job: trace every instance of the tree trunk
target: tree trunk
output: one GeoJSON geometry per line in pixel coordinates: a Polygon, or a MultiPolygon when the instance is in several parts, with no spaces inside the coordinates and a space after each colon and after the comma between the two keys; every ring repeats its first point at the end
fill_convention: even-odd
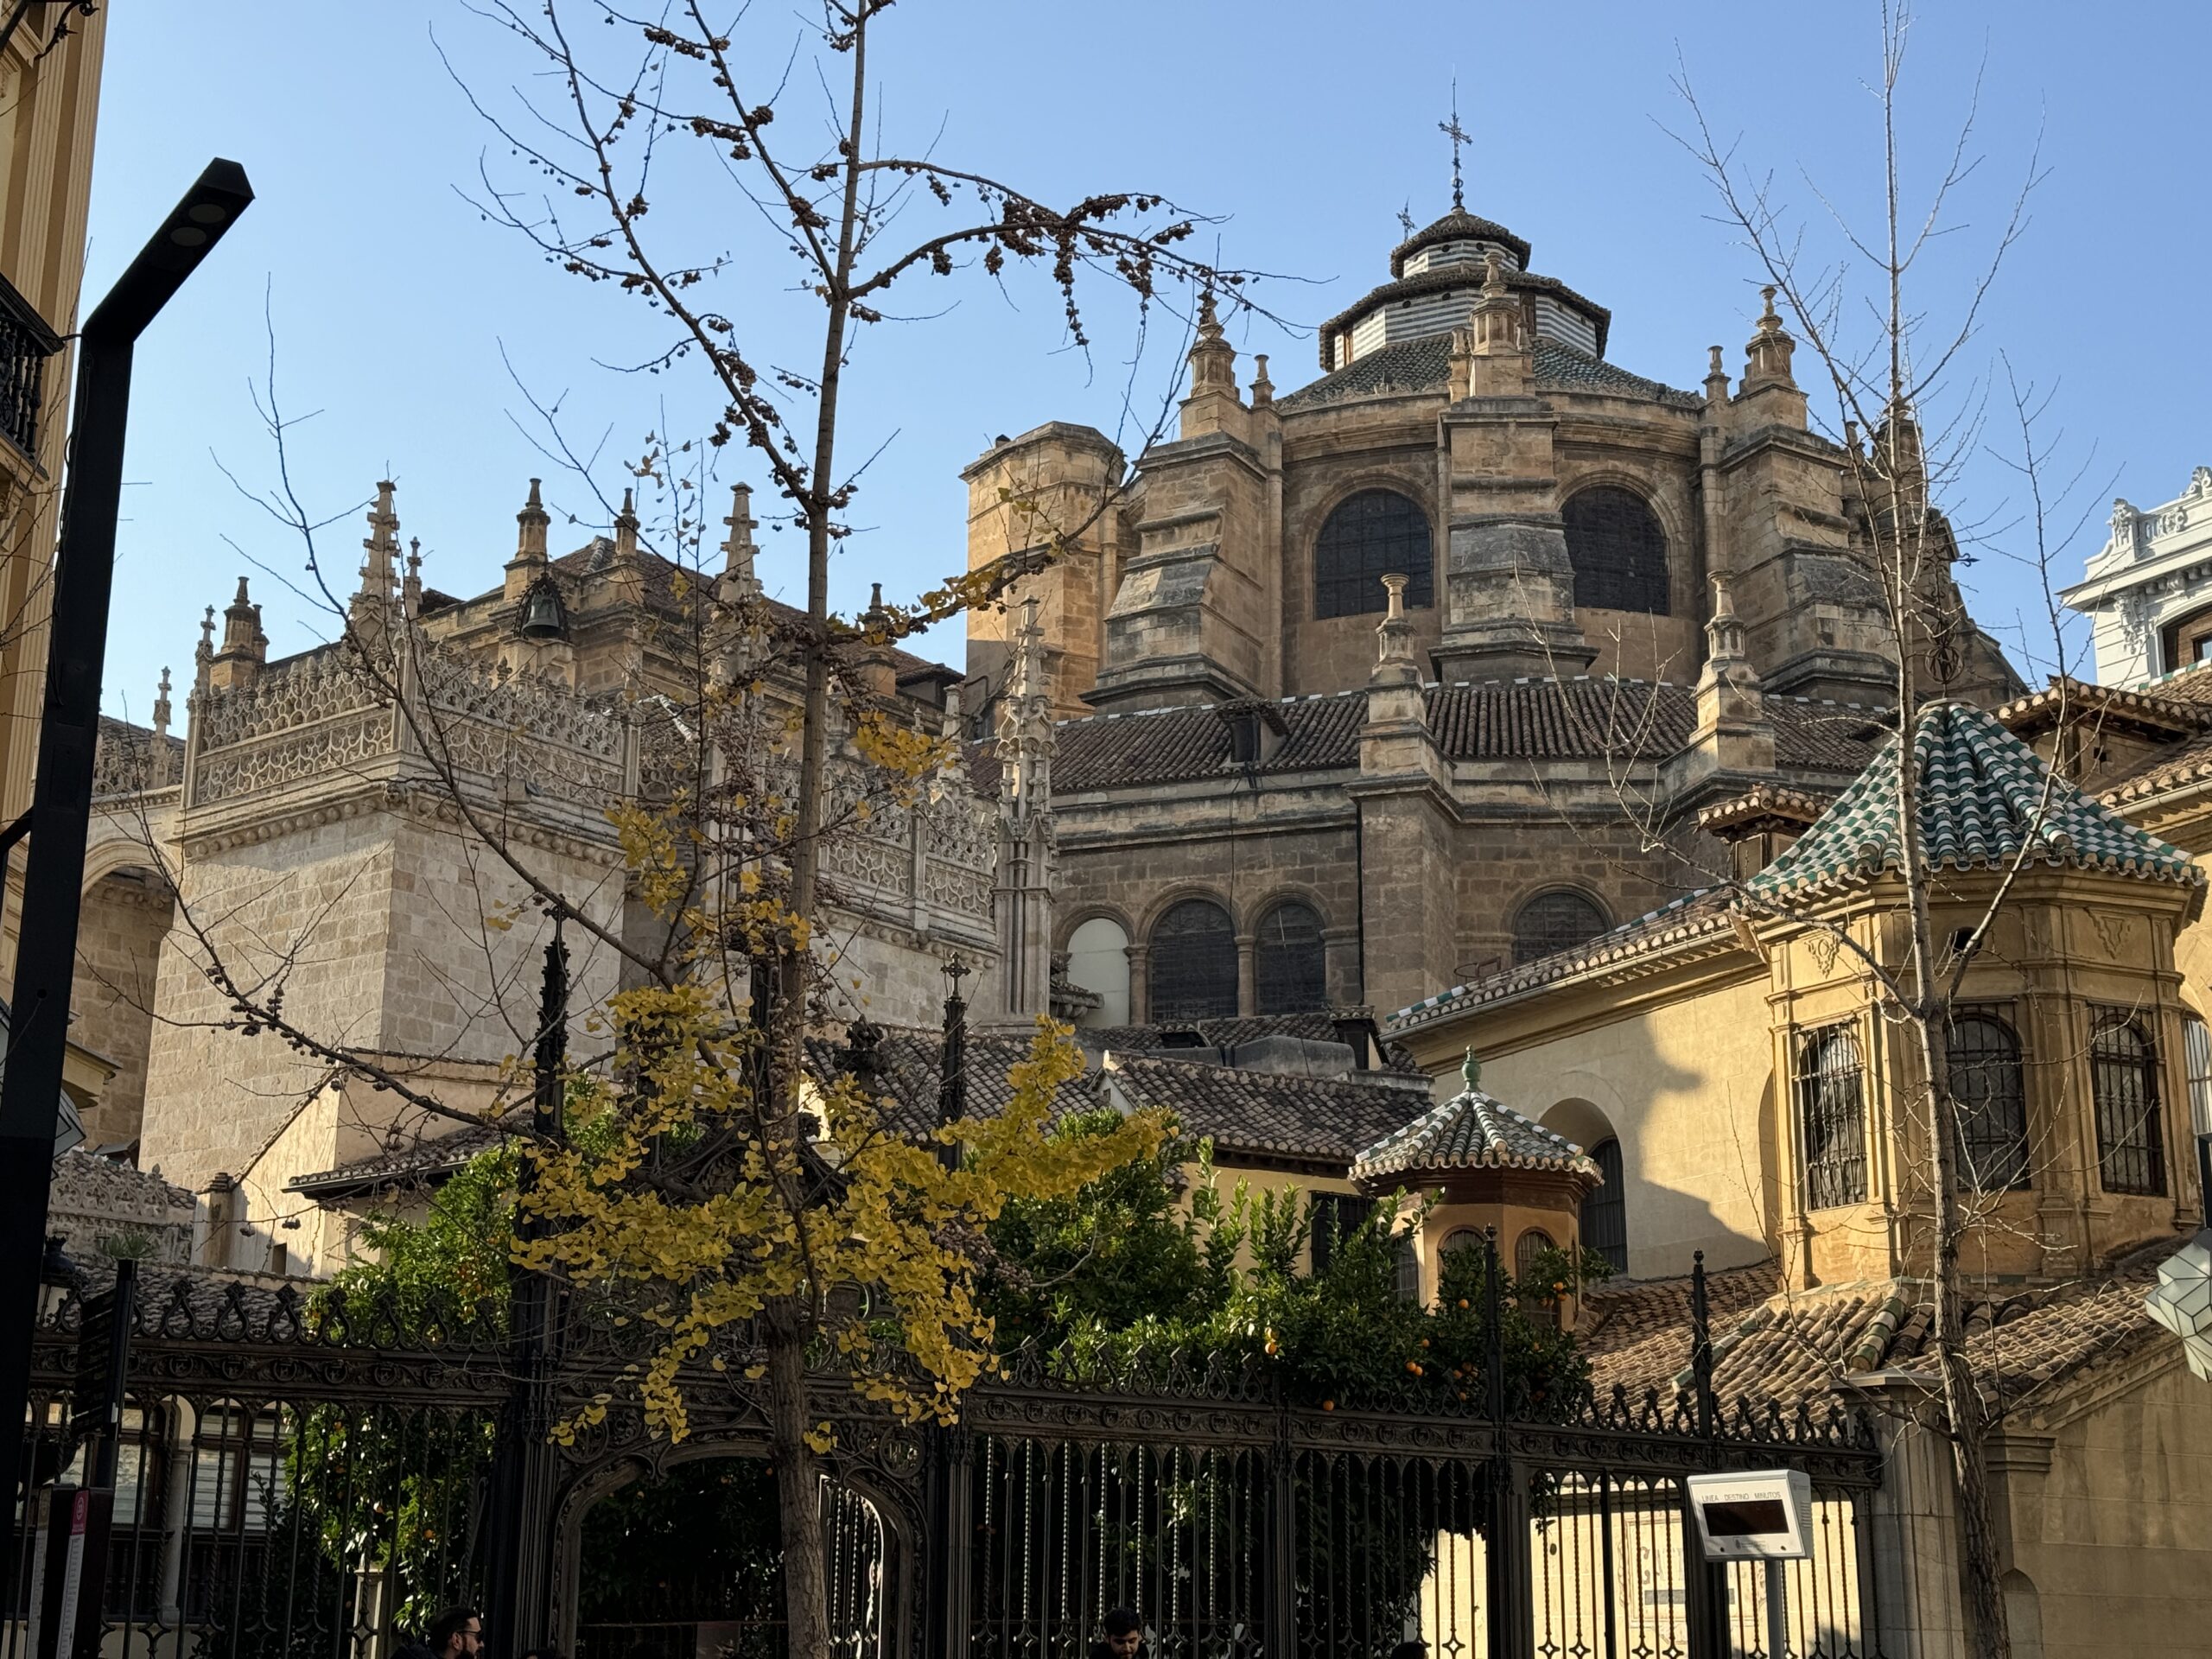
{"type": "Polygon", "coordinates": [[[806,1391],[804,1327],[797,1307],[780,1304],[769,1309],[760,1322],[766,1338],[768,1397],[772,1458],[777,1483],[789,1659],[829,1659],[824,1544],[819,1492],[820,1463],[804,1440],[810,1424],[806,1391]]]}

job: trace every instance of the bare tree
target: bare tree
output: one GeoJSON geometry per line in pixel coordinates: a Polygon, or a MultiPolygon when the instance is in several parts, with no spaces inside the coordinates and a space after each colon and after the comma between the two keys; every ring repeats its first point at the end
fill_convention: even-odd
{"type": "MultiPolygon", "coordinates": [[[[1957,200],[1977,166],[1972,105],[1925,201],[1907,201],[1898,122],[1910,16],[1899,0],[1882,0],[1879,74],[1872,86],[1880,119],[1881,212],[1870,235],[1820,198],[1847,251],[1832,264],[1815,260],[1770,175],[1752,172],[1716,133],[1686,73],[1676,83],[1689,118],[1681,140],[1716,190],[1721,219],[1740,237],[1822,370],[1832,401],[1849,489],[1862,505],[1856,555],[1880,599],[1894,645],[1898,735],[1894,750],[1897,873],[1909,925],[1902,963],[1887,964],[1840,928],[1826,929],[1873,980],[1881,1017],[1908,1031],[1919,1075],[1896,1080],[1916,1122],[1915,1196],[1928,1208],[1932,1355],[1956,1486],[1961,1589],[1976,1654],[1999,1659],[2010,1651],[1984,1453],[1993,1421],[1981,1367],[1967,1327],[1968,1296],[1961,1246],[1987,1211],[1976,1201],[1991,1172],[1973,1169],[1963,1132],[1971,1109],[1957,1095],[1948,1039],[1960,989],[2028,857],[2012,861],[1965,939],[1938,941],[1931,912],[1938,893],[1922,817],[1922,780],[1912,737],[1915,712],[1949,681],[1972,632],[1951,570],[1959,534],[1940,505],[1980,439],[1976,401],[1957,392],[1998,272],[2027,226],[2027,203],[2042,172],[2036,155],[1957,302],[1939,316],[1925,296],[1923,266],[1958,225],[1957,200]],[[1947,401],[1957,412],[1936,433],[1923,431],[1923,411],[1947,401]]],[[[2024,448],[2016,461],[2029,488],[2038,569],[2048,561],[2049,512],[2034,397],[2012,385],[2024,448]]],[[[1752,902],[1753,913],[1826,925],[1791,906],[1752,902]]],[[[2048,777],[2034,818],[2049,811],[2055,779],[2048,777]]]]}
{"type": "MultiPolygon", "coordinates": [[[[1212,329],[1219,307],[1249,308],[1248,276],[1189,252],[1202,221],[1156,194],[1112,191],[1055,207],[988,173],[884,147],[868,48],[888,0],[828,0],[791,39],[760,22],[712,23],[699,0],[639,16],[599,0],[523,8],[490,0],[477,8],[532,60],[518,111],[479,110],[546,187],[530,197],[486,177],[481,206],[567,272],[645,306],[664,340],[637,369],[690,366],[715,408],[696,441],[649,434],[617,504],[545,404],[545,448],[597,498],[582,516],[612,529],[614,566],[661,587],[641,652],[653,665],[625,697],[566,699],[559,717],[618,734],[626,762],[563,780],[617,826],[630,907],[652,915],[644,929],[569,893],[527,834],[530,772],[547,758],[514,759],[543,690],[438,632],[413,563],[378,528],[360,589],[334,580],[317,537],[331,518],[304,505],[290,478],[273,383],[264,416],[278,447],[277,482],[253,498],[306,549],[304,594],[335,622],[344,672],[394,717],[457,831],[520,897],[456,928],[493,970],[485,1019],[506,1021],[526,1053],[540,1022],[506,1006],[521,984],[499,936],[536,906],[620,963],[630,988],[594,1011],[609,1034],[571,1073],[619,1125],[620,1154],[585,1159],[556,1140],[535,1149],[535,1212],[558,1224],[527,1264],[631,1296],[666,1338],[637,1386],[660,1428],[684,1432],[679,1372],[718,1332],[742,1325],[757,1343],[778,1474],[791,1649],[827,1654],[818,1483],[824,1427],[809,1417],[808,1357],[834,1351],[866,1392],[912,1415],[942,1414],[988,1360],[988,1330],[967,1291],[973,1239],[1002,1197],[1086,1178],[1081,1160],[1035,1155],[1036,1122],[941,1130],[969,1162],[943,1171],[863,1090],[810,1082],[805,1041],[852,1007],[833,935],[843,914],[830,855],[875,817],[963,798],[962,733],[886,695],[893,645],[931,623],[1007,600],[1112,505],[1123,477],[1074,512],[1015,498],[1005,504],[1027,528],[1006,558],[849,620],[830,608],[830,569],[865,470],[842,442],[857,343],[906,289],[967,272],[995,285],[1034,267],[1059,298],[1071,346],[1090,349],[1082,293],[1095,282],[1132,308],[1136,344],[1122,415],[1147,442],[1165,430],[1168,395],[1150,423],[1137,417],[1135,363],[1157,314],[1212,329]],[[747,564],[710,569],[708,495],[732,444],[753,455],[806,547],[804,610],[770,604],[747,564]],[[788,260],[821,328],[812,365],[786,369],[724,289],[788,260]],[[673,176],[690,222],[727,226],[738,252],[684,252],[655,191],[673,176]],[[896,1343],[855,1311],[865,1287],[908,1307],[896,1343]],[[849,1205],[877,1202],[868,1255],[849,1205]],[[691,1238],[681,1267],[640,1241],[691,1238]]],[[[242,952],[231,918],[178,895],[179,935],[238,1033],[272,1039],[402,1099],[426,1120],[468,1116],[416,1070],[315,1025],[287,1002],[307,931],[242,952]]],[[[1018,1096],[1046,1099],[1063,1061],[1041,1050],[1018,1096]]],[[[1122,1157],[1154,1129],[1141,1123],[1094,1156],[1122,1157]]],[[[1011,684],[1008,702],[1042,704],[1041,687],[1011,684]]],[[[748,538],[747,495],[732,508],[733,536],[748,538]]]]}

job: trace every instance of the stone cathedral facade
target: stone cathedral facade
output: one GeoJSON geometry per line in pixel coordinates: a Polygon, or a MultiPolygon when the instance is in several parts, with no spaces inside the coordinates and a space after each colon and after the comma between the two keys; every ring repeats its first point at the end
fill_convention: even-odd
{"type": "MultiPolygon", "coordinates": [[[[533,480],[499,585],[465,598],[424,585],[417,556],[402,546],[393,486],[379,486],[345,641],[273,659],[245,579],[220,619],[208,607],[180,734],[166,671],[149,728],[105,723],[72,1035],[115,1069],[87,1122],[92,1143],[124,1150],[193,1191],[222,1264],[320,1271],[344,1253],[289,1182],[450,1124],[410,1122],[394,1098],[250,1028],[202,969],[212,938],[241,982],[264,997],[280,983],[288,1014],[319,1039],[364,1052],[455,1107],[488,1107],[507,1058],[527,1052],[549,923],[498,847],[511,848],[573,912],[619,938],[644,941],[658,924],[629,888],[611,803],[656,795],[655,776],[705,664],[721,663],[698,594],[711,583],[725,601],[760,601],[747,492],[737,488],[720,570],[685,571],[644,547],[627,500],[607,536],[561,556],[548,548],[550,518],[533,480]],[[385,667],[364,675],[354,641],[385,667]]],[[[957,952],[979,976],[978,1001],[1001,1004],[999,940],[1025,937],[996,914],[1002,842],[1036,847],[1037,826],[953,773],[924,799],[879,811],[825,851],[826,938],[851,1001],[836,1017],[922,1026],[938,1019],[945,959],[957,952]]],[[[957,671],[886,646],[860,646],[853,669],[874,707],[925,733],[958,728],[957,671]]],[[[624,981],[621,957],[571,926],[572,1007],[593,1008],[624,981]]],[[[1027,972],[1043,1006],[1049,944],[1034,926],[1027,972]]],[[[833,758],[831,788],[857,786],[833,758]]]]}
{"type": "MultiPolygon", "coordinates": [[[[967,468],[971,569],[1057,536],[1070,550],[1021,588],[1039,606],[1054,733],[1055,938],[1074,981],[1101,996],[1096,1020],[1169,1021],[1363,1003],[1382,1010],[1599,933],[1727,873],[1749,842],[1797,829],[1863,765],[1895,699],[1892,632],[1866,568],[1866,516],[1845,449],[1814,430],[1771,294],[1732,378],[1717,346],[1700,391],[1677,389],[1608,360],[1609,310],[1533,265],[1528,240],[1458,207],[1391,251],[1388,280],[1319,329],[1318,378],[1279,397],[1264,356],[1241,368],[1210,303],[1203,309],[1177,435],[1135,458],[1135,484],[1116,492],[1128,460],[1096,430],[1055,421],[999,442],[967,468]]],[[[1934,575],[1938,601],[1960,619],[1939,680],[1951,695],[1991,704],[2019,689],[2000,652],[1970,624],[1946,568],[1934,575]]],[[[971,707],[1001,696],[1009,640],[1004,616],[970,620],[971,707]]]]}

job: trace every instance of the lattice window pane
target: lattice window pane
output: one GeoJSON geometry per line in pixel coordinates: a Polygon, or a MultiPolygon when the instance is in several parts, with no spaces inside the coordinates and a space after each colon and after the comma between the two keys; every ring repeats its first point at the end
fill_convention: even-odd
{"type": "Polygon", "coordinates": [[[1380,578],[1389,573],[1408,576],[1405,601],[1408,607],[1429,607],[1434,604],[1430,526],[1427,516],[1414,502],[1394,491],[1370,490],[1358,493],[1340,504],[1326,519],[1315,544],[1315,617],[1323,618],[1380,612],[1387,609],[1387,594],[1380,578]]]}
{"type": "Polygon", "coordinates": [[[1531,1228],[1524,1230],[1516,1241],[1514,1257],[1514,1273],[1516,1280],[1523,1279],[1535,1269],[1539,1257],[1544,1253],[1555,1248],[1554,1241],[1541,1230],[1531,1228]]]}
{"type": "Polygon", "coordinates": [[[1579,893],[1563,890],[1540,894],[1522,906],[1512,924],[1516,964],[1529,963],[1579,945],[1609,929],[1608,918],[1594,902],[1579,893]]]}
{"type": "Polygon", "coordinates": [[[1867,1195],[1861,1055],[1855,1034],[1847,1027],[1833,1027],[1807,1034],[1800,1046],[1796,1083],[1808,1208],[1819,1209],[1862,1203],[1867,1195]]]}
{"type": "Polygon", "coordinates": [[[1622,1150],[1618,1139],[1607,1138],[1588,1150],[1601,1172],[1601,1184],[1585,1197],[1580,1209],[1579,1226],[1582,1247],[1602,1255],[1618,1273],[1628,1269],[1622,1150]]]}
{"type": "Polygon", "coordinates": [[[1670,610],[1666,537],[1655,514],[1639,496],[1623,489],[1599,486],[1578,493],[1562,506],[1563,527],[1573,573],[1576,606],[1666,615],[1670,610]]]}
{"type": "Polygon", "coordinates": [[[2096,1122],[2102,1187],[2109,1192],[2158,1196],[2165,1192],[2155,1051],[2141,1027],[2126,1015],[2101,1015],[2091,1040],[2092,1094],[2096,1122]]]}
{"type": "Polygon", "coordinates": [[[1186,899],[1171,907],[1152,931],[1149,956],[1150,1017],[1157,1024],[1235,1016],[1238,1013],[1236,950],[1230,917],[1218,906],[1204,899],[1186,899]]]}
{"type": "Polygon", "coordinates": [[[1953,1020],[1947,1040],[1952,1096],[1957,1104],[1956,1136],[1959,1185],[1982,1192],[2023,1189],[2031,1183],[2020,1044],[2008,1023],[1991,1014],[1966,1014],[1953,1020]]]}
{"type": "Polygon", "coordinates": [[[1270,911],[1261,923],[1255,949],[1255,975],[1257,1013],[1265,1014],[1311,1012],[1327,1007],[1325,944],[1319,916],[1304,904],[1285,903],[1270,911]]]}
{"type": "Polygon", "coordinates": [[[2190,1103],[2193,1133],[2198,1136],[2212,1134],[2212,1031],[2203,1020],[2192,1015],[2183,1019],[2185,1067],[2190,1103]]]}

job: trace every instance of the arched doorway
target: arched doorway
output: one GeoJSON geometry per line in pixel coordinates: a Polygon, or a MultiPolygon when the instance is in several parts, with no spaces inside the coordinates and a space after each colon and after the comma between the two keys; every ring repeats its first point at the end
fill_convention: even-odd
{"type": "MultiPolygon", "coordinates": [[[[783,1659],[786,1650],[781,1538],[773,1468],[763,1459],[733,1456],[683,1462],[602,1497],[583,1514],[576,1574],[576,1659],[783,1659]]],[[[832,1659],[880,1659],[889,1653],[889,1536],[875,1506],[851,1489],[824,1478],[822,1495],[832,1659]]]]}

